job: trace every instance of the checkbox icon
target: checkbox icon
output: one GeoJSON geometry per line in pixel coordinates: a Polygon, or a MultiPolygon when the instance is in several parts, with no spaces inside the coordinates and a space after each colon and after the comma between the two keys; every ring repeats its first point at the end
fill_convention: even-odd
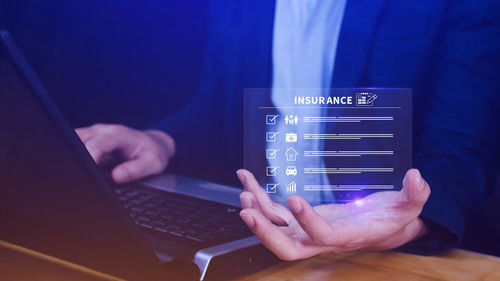
{"type": "Polygon", "coordinates": [[[278,153],[279,149],[266,149],[266,159],[273,160],[271,159],[276,159],[277,151],[278,153]]]}
{"type": "Polygon", "coordinates": [[[266,115],[266,125],[275,125],[278,117],[280,115],[266,115]]]}
{"type": "Polygon", "coordinates": [[[266,175],[269,176],[275,176],[277,175],[277,171],[279,167],[277,166],[267,166],[266,169],[266,175]]]}
{"type": "Polygon", "coordinates": [[[277,191],[277,186],[280,184],[266,184],[266,192],[269,193],[276,193],[277,191]]]}
{"type": "Polygon", "coordinates": [[[276,142],[277,136],[280,133],[278,132],[266,132],[266,142],[276,142]]]}

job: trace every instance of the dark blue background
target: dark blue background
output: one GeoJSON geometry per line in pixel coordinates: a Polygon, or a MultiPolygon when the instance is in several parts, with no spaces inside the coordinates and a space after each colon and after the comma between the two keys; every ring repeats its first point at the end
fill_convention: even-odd
{"type": "MultiPolygon", "coordinates": [[[[139,128],[155,123],[167,115],[173,114],[189,101],[199,84],[208,25],[208,0],[183,0],[179,1],[151,0],[136,1],[66,0],[0,0],[0,28],[8,28],[65,115],[76,128],[97,122],[120,123],[139,128]]],[[[365,84],[379,86],[419,85],[419,92],[426,93],[431,81],[416,81],[413,73],[434,71],[430,66],[421,62],[422,58],[431,64],[432,49],[424,44],[436,43],[432,37],[440,27],[436,25],[433,32],[412,40],[412,44],[402,42],[391,42],[391,36],[401,36],[402,26],[412,34],[424,28],[417,20],[436,16],[446,1],[422,1],[422,7],[437,7],[432,15],[421,9],[414,17],[403,17],[400,9],[413,10],[406,1],[393,1],[385,12],[386,20],[381,22],[390,33],[380,33],[367,72],[362,77],[364,44],[351,44],[358,38],[371,38],[369,28],[362,28],[357,19],[365,19],[363,9],[353,9],[354,13],[347,14],[350,22],[340,52],[355,54],[341,57],[335,63],[343,65],[335,75],[339,78],[336,87],[353,86],[360,75],[365,84]],[[414,18],[418,19],[410,24],[396,25],[390,20],[406,22],[414,18]]],[[[214,72],[228,84],[214,92],[208,85],[208,92],[218,96],[227,95],[229,101],[215,117],[225,114],[234,116],[241,107],[233,106],[239,102],[237,95],[229,95],[242,89],[241,84],[256,87],[270,87],[271,59],[269,53],[274,2],[251,0],[242,3],[222,0],[217,8],[219,16],[229,12],[231,16],[220,16],[213,28],[221,38],[233,39],[218,45],[218,52],[229,57],[218,62],[214,72]],[[252,56],[243,58],[235,50],[243,50],[252,56]],[[235,62],[243,62],[237,69],[235,62]]],[[[441,92],[473,93],[476,86],[485,89],[482,93],[493,99],[497,97],[497,85],[477,82],[483,79],[494,79],[498,72],[493,61],[499,57],[489,48],[497,46],[499,36],[485,37],[496,32],[496,27],[474,32],[485,24],[496,25],[495,11],[484,7],[498,7],[494,0],[460,1],[450,18],[464,24],[444,41],[448,59],[459,63],[446,65],[447,75],[439,86],[441,92]],[[468,71],[476,72],[474,77],[468,71]],[[466,51],[467,56],[459,55],[466,51]]],[[[484,151],[477,149],[474,142],[434,128],[424,136],[439,144],[442,137],[453,140],[442,147],[453,150],[452,158],[443,158],[433,162],[428,153],[427,172],[439,180],[435,183],[452,189],[454,182],[463,185],[464,190],[457,190],[464,210],[472,210],[471,204],[488,204],[491,210],[498,210],[498,200],[488,195],[488,203],[478,203],[482,193],[493,188],[482,173],[490,170],[499,161],[484,151]],[[482,191],[473,193],[467,191],[477,187],[470,183],[479,178],[482,191]],[[446,162],[452,169],[442,170],[447,174],[434,172],[442,167],[446,162]],[[473,166],[474,177],[462,172],[473,166]]],[[[450,104],[464,113],[459,118],[447,119],[451,111],[435,111],[439,115],[426,121],[447,120],[451,128],[476,129],[484,134],[482,142],[496,148],[494,138],[485,137],[498,127],[496,121],[486,125],[468,118],[478,112],[494,114],[489,108],[499,105],[483,103],[486,99],[474,99],[474,95],[460,95],[461,104],[450,104]]],[[[493,242],[498,240],[498,234],[485,228],[488,212],[481,209],[472,214],[464,241],[464,247],[498,255],[500,249],[493,249],[493,242]]],[[[242,142],[238,141],[238,132],[226,130],[228,134],[226,149],[228,155],[238,155],[242,142]]],[[[188,122],[181,122],[186,115],[179,115],[181,119],[172,119],[169,132],[186,132],[188,122]]],[[[215,145],[226,144],[215,137],[213,141],[205,140],[204,145],[211,148],[210,153],[220,152],[215,145]]],[[[194,154],[205,147],[195,150],[185,140],[177,151],[194,154]]],[[[186,170],[199,173],[189,157],[176,157],[189,163],[186,170]]],[[[239,120],[233,117],[222,130],[235,127],[239,120]]],[[[238,167],[238,157],[233,157],[229,167],[238,167]]],[[[229,174],[219,174],[236,180],[232,168],[229,174]]],[[[206,161],[214,168],[213,158],[206,157],[206,161]]],[[[371,0],[361,1],[371,10],[371,0]]],[[[448,198],[444,190],[440,199],[448,198]]],[[[443,221],[451,221],[443,214],[443,221]]]]}
{"type": "Polygon", "coordinates": [[[147,126],[176,111],[190,100],[199,83],[205,46],[208,21],[208,0],[194,0],[172,1],[153,0],[133,1],[129,0],[115,1],[82,0],[60,1],[26,0],[0,0],[0,28],[8,29],[46,86],[65,115],[74,127],[89,125],[96,122],[120,123],[139,128],[147,126]]]}

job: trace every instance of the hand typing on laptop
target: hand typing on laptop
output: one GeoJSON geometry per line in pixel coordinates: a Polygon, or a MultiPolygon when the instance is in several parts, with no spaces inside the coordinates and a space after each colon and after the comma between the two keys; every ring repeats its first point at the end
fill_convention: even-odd
{"type": "Polygon", "coordinates": [[[167,167],[169,160],[175,153],[175,144],[173,139],[168,135],[162,131],[154,130],[139,131],[122,125],[106,124],[96,124],[89,127],[75,129],[78,135],[95,161],[100,165],[108,161],[113,154],[118,153],[123,161],[111,170],[111,176],[116,183],[122,183],[131,181],[161,172],[167,167]]]}
{"type": "Polygon", "coordinates": [[[411,169],[406,174],[401,191],[391,191],[375,193],[355,202],[344,204],[328,204],[312,207],[302,198],[298,196],[290,196],[287,201],[290,211],[284,206],[272,201],[250,172],[246,170],[237,170],[237,175],[245,189],[240,196],[242,208],[240,215],[252,231],[262,242],[266,247],[283,260],[299,260],[323,253],[336,252],[345,252],[359,250],[384,250],[396,248],[427,233],[424,222],[418,217],[430,194],[430,188],[417,169],[411,169]]]}

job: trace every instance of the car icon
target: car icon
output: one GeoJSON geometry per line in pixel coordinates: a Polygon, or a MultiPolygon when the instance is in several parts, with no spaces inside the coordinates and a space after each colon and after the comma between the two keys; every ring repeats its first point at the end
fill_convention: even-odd
{"type": "Polygon", "coordinates": [[[288,176],[292,175],[295,176],[297,175],[297,170],[295,166],[287,166],[285,173],[288,176]]]}

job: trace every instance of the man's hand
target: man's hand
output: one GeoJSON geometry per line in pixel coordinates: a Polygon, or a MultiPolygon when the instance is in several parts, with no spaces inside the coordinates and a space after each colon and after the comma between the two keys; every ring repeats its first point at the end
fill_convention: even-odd
{"type": "Polygon", "coordinates": [[[237,174],[246,191],[240,194],[242,209],[240,215],[247,225],[266,247],[283,260],[295,260],[307,258],[321,253],[354,251],[362,249],[367,250],[385,250],[394,248],[402,245],[427,233],[425,226],[419,215],[430,194],[430,188],[417,169],[410,169],[403,180],[403,189],[399,191],[391,191],[375,193],[354,202],[346,204],[328,204],[312,207],[302,198],[298,196],[293,196],[286,199],[291,211],[285,207],[272,201],[250,172],[246,170],[238,170],[237,174]]]}
{"type": "Polygon", "coordinates": [[[163,171],[166,167],[170,158],[175,154],[175,145],[173,139],[163,132],[155,130],[142,131],[136,130],[122,125],[96,124],[89,127],[75,129],[77,133],[91,155],[96,162],[101,165],[109,161],[112,156],[119,155],[122,162],[112,169],[111,174],[114,181],[118,183],[122,183],[131,181],[163,171]]]}

